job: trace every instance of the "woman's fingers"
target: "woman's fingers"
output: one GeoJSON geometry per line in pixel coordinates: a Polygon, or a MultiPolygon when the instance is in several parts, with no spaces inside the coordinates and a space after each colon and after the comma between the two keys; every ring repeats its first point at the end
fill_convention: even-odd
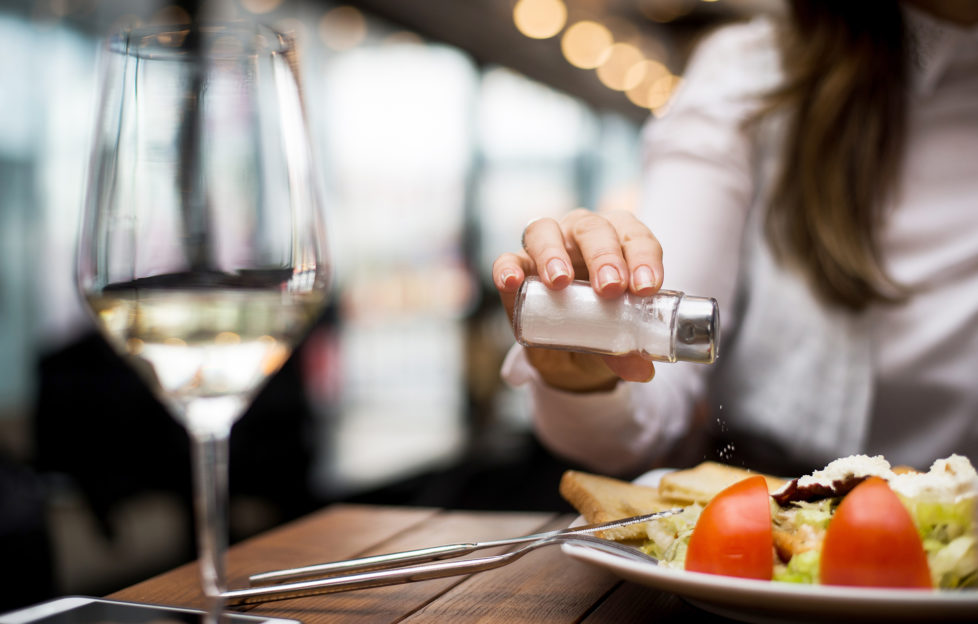
{"type": "Polygon", "coordinates": [[[644,296],[652,295],[661,287],[663,275],[662,252],[661,245],[646,225],[629,212],[615,211],[604,215],[616,229],[622,251],[629,268],[629,281],[632,292],[644,296]]]}
{"type": "Polygon", "coordinates": [[[530,222],[523,231],[522,244],[525,252],[530,260],[534,264],[537,273],[545,284],[552,288],[564,288],[575,278],[571,259],[568,253],[563,231],[560,226],[555,220],[548,218],[542,218],[530,222]]]}
{"type": "Polygon", "coordinates": [[[604,356],[604,364],[620,378],[627,381],[642,382],[649,382],[654,376],[655,372],[653,363],[637,354],[620,356],[604,356]]]}
{"type": "Polygon", "coordinates": [[[631,213],[624,211],[613,211],[598,213],[582,210],[578,210],[569,214],[562,223],[572,257],[585,267],[594,289],[602,295],[611,297],[619,295],[629,288],[636,294],[651,295],[661,286],[663,272],[661,246],[648,227],[631,213]]]}
{"type": "Polygon", "coordinates": [[[516,293],[528,274],[532,273],[534,269],[532,261],[523,253],[504,253],[495,260],[492,269],[493,281],[500,295],[501,301],[508,316],[512,318],[516,293]]]}
{"type": "Polygon", "coordinates": [[[512,319],[514,298],[517,292],[527,275],[536,274],[548,287],[558,289],[567,286],[574,278],[574,271],[562,230],[555,220],[548,218],[542,218],[530,222],[524,229],[521,242],[523,247],[523,252],[502,254],[494,261],[492,272],[494,284],[499,292],[506,311],[512,319]]]}
{"type": "Polygon", "coordinates": [[[636,294],[651,295],[661,286],[663,273],[661,246],[650,230],[631,213],[623,211],[596,213],[581,208],[572,212],[559,223],[551,218],[538,219],[527,225],[522,236],[523,253],[502,254],[493,266],[493,281],[500,293],[515,292],[527,274],[536,273],[547,286],[559,289],[570,283],[577,274],[581,278],[589,278],[594,289],[603,296],[614,297],[629,289],[636,294]]]}
{"type": "Polygon", "coordinates": [[[525,255],[513,253],[504,253],[495,260],[492,269],[492,275],[495,286],[501,292],[515,293],[519,288],[528,273],[532,271],[532,263],[525,255]]]}
{"type": "Polygon", "coordinates": [[[601,215],[583,209],[574,211],[567,216],[562,224],[567,237],[576,249],[586,267],[591,284],[595,291],[601,295],[611,297],[620,295],[627,289],[629,271],[615,226],[601,215]]]}
{"type": "Polygon", "coordinates": [[[604,357],[590,354],[546,349],[526,349],[525,353],[529,361],[537,370],[541,377],[549,386],[571,392],[587,392],[610,391],[618,384],[619,376],[607,366],[604,357]]]}

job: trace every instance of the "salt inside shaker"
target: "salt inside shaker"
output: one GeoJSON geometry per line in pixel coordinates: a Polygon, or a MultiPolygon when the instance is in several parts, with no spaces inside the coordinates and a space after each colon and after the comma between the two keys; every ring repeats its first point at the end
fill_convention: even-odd
{"type": "Polygon", "coordinates": [[[668,362],[684,361],[710,363],[715,362],[719,337],[719,314],[716,299],[687,295],[678,291],[662,290],[651,296],[642,297],[629,293],[614,299],[600,298],[587,281],[576,281],[562,290],[550,290],[535,275],[526,278],[516,297],[514,313],[514,327],[517,340],[526,347],[539,347],[611,355],[639,353],[652,360],[668,362]]]}

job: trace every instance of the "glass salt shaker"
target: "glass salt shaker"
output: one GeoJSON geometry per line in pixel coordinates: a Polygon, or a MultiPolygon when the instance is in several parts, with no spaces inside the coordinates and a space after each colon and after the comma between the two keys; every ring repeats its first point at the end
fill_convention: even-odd
{"type": "Polygon", "coordinates": [[[614,299],[600,298],[587,281],[576,281],[564,289],[551,291],[535,275],[526,278],[516,296],[514,315],[515,336],[521,345],[609,355],[639,353],[652,360],[667,362],[686,361],[712,364],[716,360],[719,340],[719,314],[716,300],[708,297],[690,296],[678,291],[662,290],[651,296],[642,297],[629,293],[614,299]]]}

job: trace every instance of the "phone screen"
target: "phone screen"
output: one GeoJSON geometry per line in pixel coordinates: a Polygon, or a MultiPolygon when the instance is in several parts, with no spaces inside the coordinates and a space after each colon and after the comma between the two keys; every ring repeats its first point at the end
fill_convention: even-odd
{"type": "MultiPolygon", "coordinates": [[[[38,613],[38,617],[19,621],[31,624],[201,624],[203,615],[201,611],[179,609],[156,605],[149,605],[94,599],[89,602],[78,604],[62,610],[48,609],[38,613]]],[[[252,615],[226,613],[222,618],[221,624],[248,624],[271,623],[283,624],[290,620],[275,620],[264,617],[252,615]]]]}

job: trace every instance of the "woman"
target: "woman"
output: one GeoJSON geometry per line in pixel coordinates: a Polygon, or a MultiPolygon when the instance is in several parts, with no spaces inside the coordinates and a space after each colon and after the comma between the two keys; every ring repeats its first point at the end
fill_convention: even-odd
{"type": "Polygon", "coordinates": [[[626,475],[654,466],[687,432],[709,434],[711,449],[728,462],[791,474],[855,452],[884,453],[890,461],[926,468],[932,460],[954,452],[978,456],[978,3],[954,0],[877,3],[794,1],[783,24],[767,18],[723,29],[700,45],[667,117],[649,124],[642,214],[573,212],[561,221],[535,220],[524,230],[523,252],[499,256],[493,267],[494,281],[508,310],[525,275],[537,273],[550,288],[564,288],[573,278],[588,279],[600,296],[615,297],[627,290],[645,296],[662,286],[719,299],[724,334],[715,366],[682,363],[658,366],[635,356],[613,358],[515,348],[503,368],[510,383],[530,383],[537,433],[554,451],[602,472],[626,475]]]}

